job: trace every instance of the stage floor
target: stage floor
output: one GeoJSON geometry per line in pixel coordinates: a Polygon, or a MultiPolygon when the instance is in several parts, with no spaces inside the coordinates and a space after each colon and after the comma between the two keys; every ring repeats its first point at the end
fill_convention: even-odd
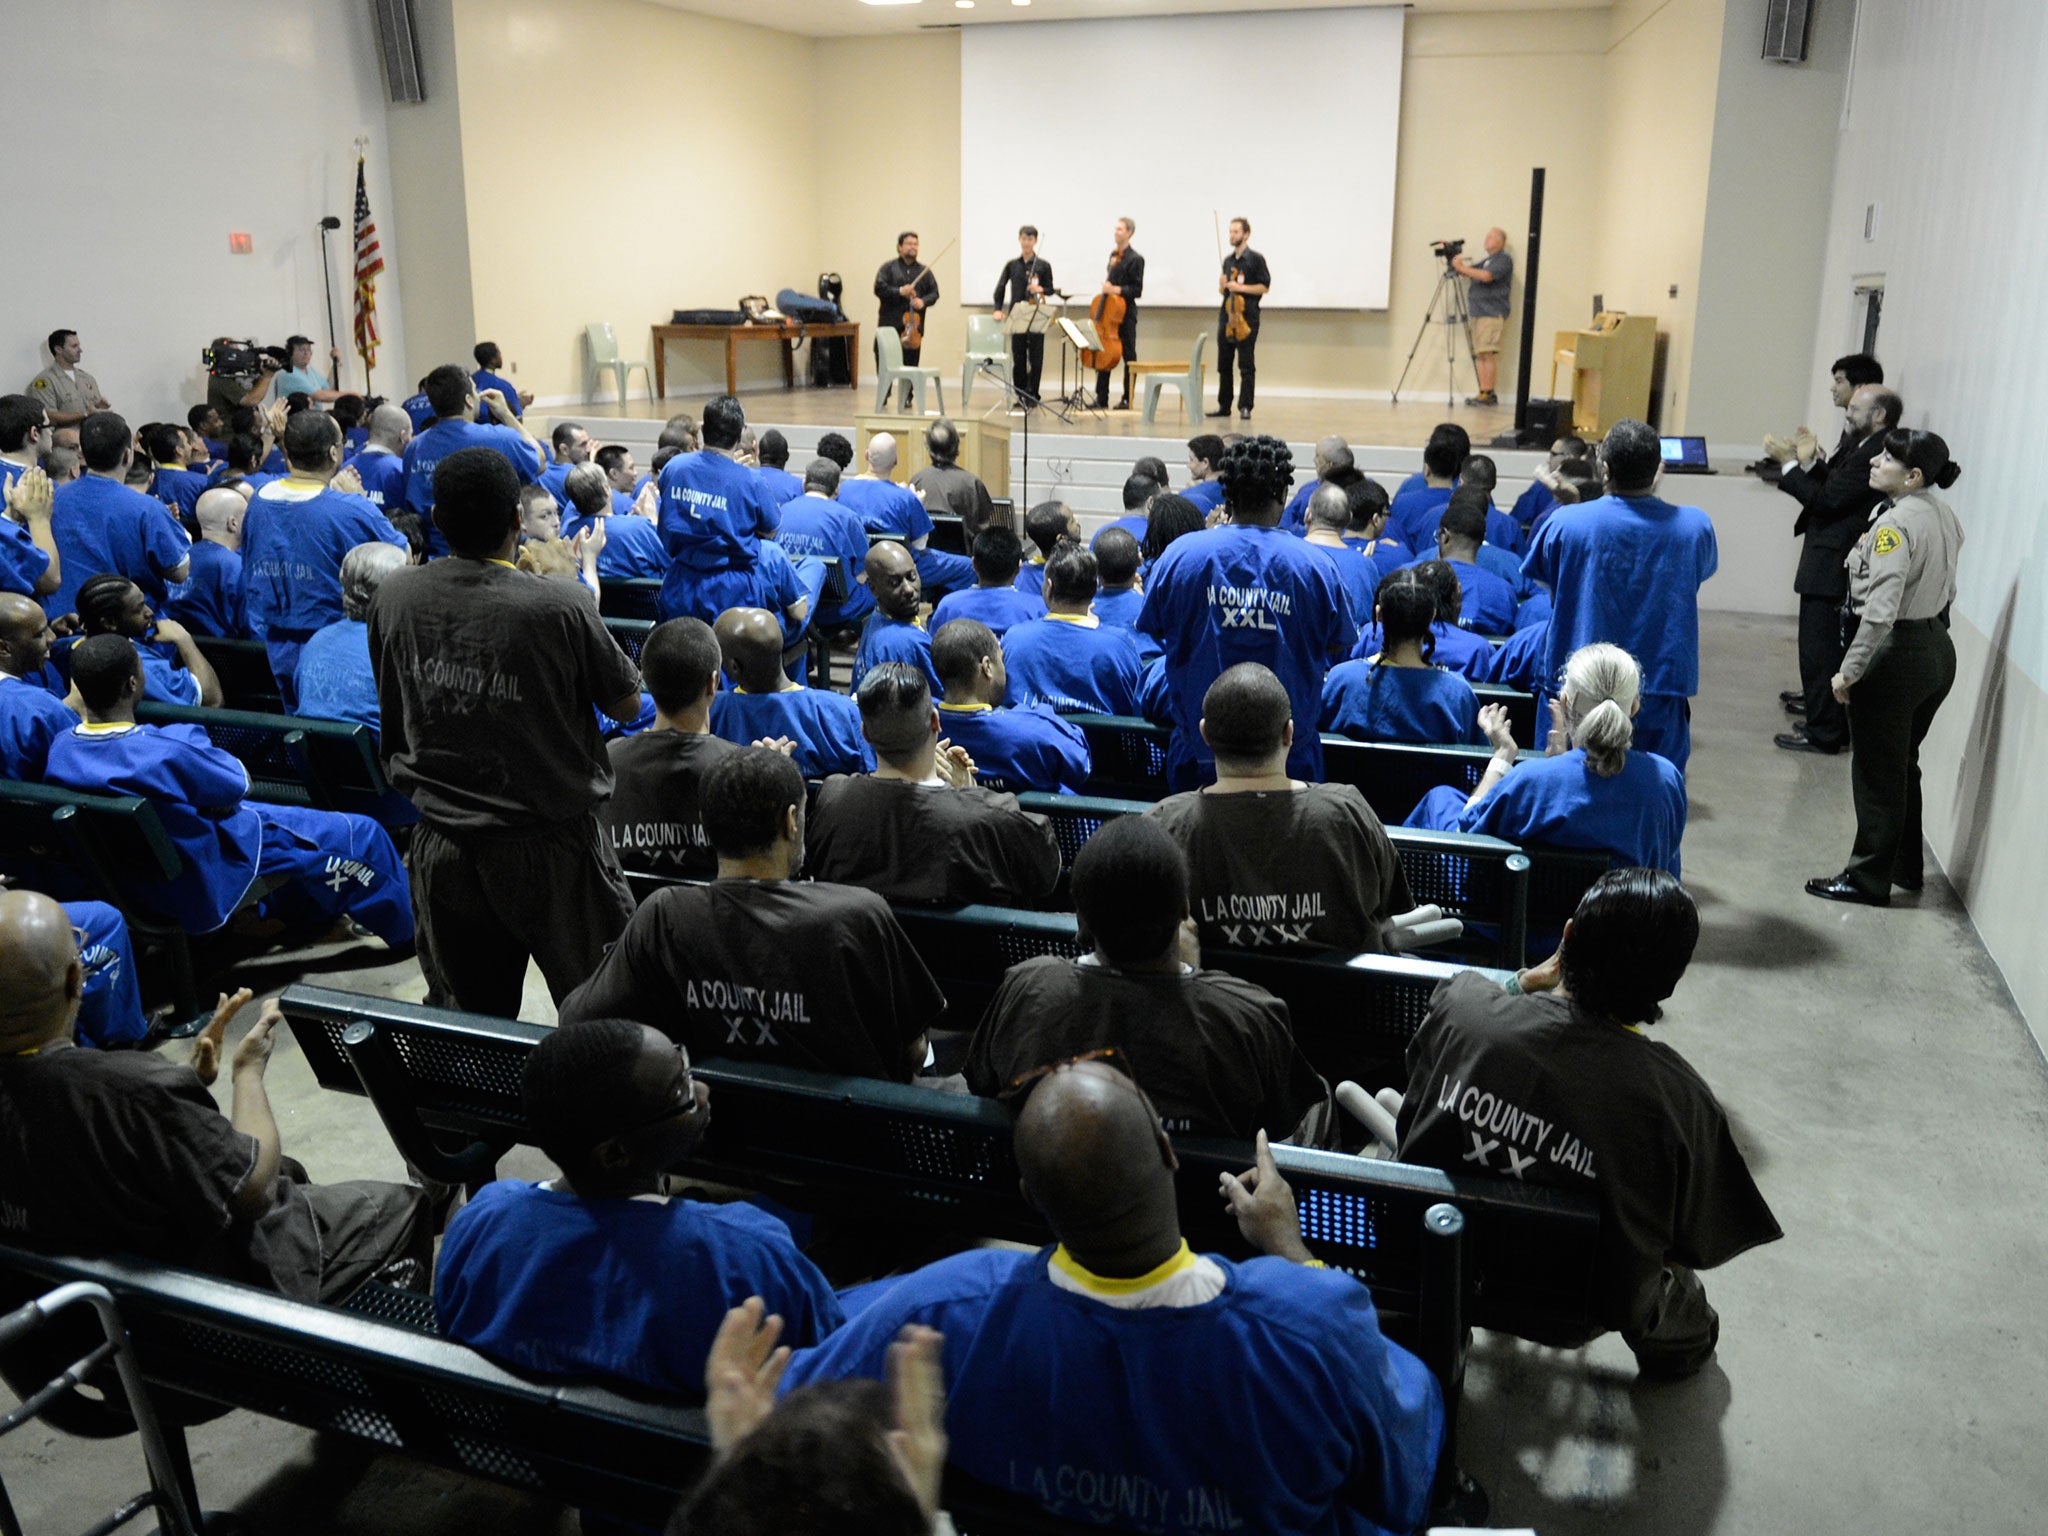
{"type": "MultiPolygon", "coordinates": [[[[1476,447],[1513,426],[1512,402],[1497,408],[1446,406],[1442,395],[1413,395],[1397,404],[1382,400],[1276,396],[1261,402],[1250,421],[1214,419],[1203,424],[1210,432],[1257,431],[1300,443],[1337,433],[1354,444],[1420,448],[1437,424],[1450,420],[1466,428],[1476,447]]],[[[763,388],[744,391],[740,397],[750,420],[773,424],[851,428],[855,414],[873,410],[872,384],[857,389],[763,388]]],[[[1032,435],[1183,439],[1200,429],[1179,411],[1164,404],[1149,427],[1137,410],[1101,414],[1077,410],[1071,423],[1042,408],[1031,415],[1032,435]]],[[[553,420],[626,418],[661,420],[684,411],[697,418],[711,395],[673,393],[665,400],[632,399],[623,410],[612,404],[535,406],[536,413],[553,420]]],[[[996,399],[992,389],[976,388],[974,415],[986,415],[996,399]]],[[[958,407],[957,390],[948,388],[949,403],[958,407]]]]}

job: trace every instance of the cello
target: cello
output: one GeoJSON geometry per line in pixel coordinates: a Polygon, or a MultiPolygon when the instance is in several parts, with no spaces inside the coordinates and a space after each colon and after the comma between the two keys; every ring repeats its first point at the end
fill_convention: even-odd
{"type": "MultiPolygon", "coordinates": [[[[1124,357],[1120,329],[1127,313],[1127,304],[1121,294],[1098,293],[1091,303],[1089,312],[1096,329],[1099,346],[1082,350],[1079,356],[1080,366],[1102,373],[1114,371],[1123,363],[1124,357]]],[[[1114,269],[1119,253],[1113,248],[1105,271],[1114,269]]]]}

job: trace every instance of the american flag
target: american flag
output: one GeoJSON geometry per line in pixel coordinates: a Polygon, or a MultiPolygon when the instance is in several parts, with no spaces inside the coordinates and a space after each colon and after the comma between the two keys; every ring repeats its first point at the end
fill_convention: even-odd
{"type": "Polygon", "coordinates": [[[359,153],[354,210],[354,307],[353,330],[355,349],[364,361],[366,371],[374,367],[380,337],[376,320],[376,278],[384,269],[376,228],[370,214],[365,182],[364,161],[359,153]]]}

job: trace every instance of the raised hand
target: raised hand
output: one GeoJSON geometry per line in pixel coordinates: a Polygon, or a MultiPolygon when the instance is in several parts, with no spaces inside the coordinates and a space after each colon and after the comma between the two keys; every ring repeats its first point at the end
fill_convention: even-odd
{"type": "Polygon", "coordinates": [[[256,1023],[238,1044],[230,1064],[231,1074],[238,1076],[246,1071],[261,1076],[275,1044],[273,1029],[282,1019],[281,1005],[274,997],[266,1002],[256,1023]]]}
{"type": "Polygon", "coordinates": [[[1510,730],[1506,707],[1498,704],[1490,704],[1481,707],[1478,713],[1478,725],[1490,744],[1497,753],[1505,753],[1511,761],[1519,750],[1510,730]]]}
{"type": "Polygon", "coordinates": [[[787,1346],[776,1346],[784,1327],[780,1315],[767,1314],[764,1301],[756,1295],[726,1313],[708,1356],[706,1371],[706,1412],[715,1449],[726,1450],[757,1426],[773,1409],[777,1388],[791,1352],[787,1346]]]}
{"type": "Polygon", "coordinates": [[[357,495],[365,494],[364,486],[356,470],[350,465],[338,471],[329,482],[329,488],[334,491],[346,494],[357,495]]]}
{"type": "Polygon", "coordinates": [[[936,1516],[940,1507],[941,1485],[948,1445],[944,1424],[945,1392],[942,1360],[943,1335],[927,1326],[907,1324],[888,1348],[886,1370],[894,1402],[896,1426],[887,1436],[890,1448],[928,1520],[936,1516]]]}
{"type": "Polygon", "coordinates": [[[963,788],[973,785],[976,766],[973,760],[964,748],[951,744],[949,740],[941,739],[937,744],[935,763],[937,773],[946,784],[954,788],[963,788]]]}
{"type": "Polygon", "coordinates": [[[1223,1174],[1220,1179],[1222,1195],[1244,1238],[1262,1253],[1307,1263],[1311,1256],[1300,1236],[1298,1213],[1292,1190],[1278,1171],[1265,1130],[1260,1129],[1255,1138],[1255,1167],[1241,1175],[1223,1174]]]}
{"type": "Polygon", "coordinates": [[[8,486],[5,499],[7,513],[17,521],[26,524],[48,521],[52,513],[54,488],[46,472],[38,466],[30,466],[8,486]]]}
{"type": "Polygon", "coordinates": [[[233,993],[219,993],[215,1010],[208,1024],[193,1041],[190,1064],[201,1083],[210,1086],[217,1078],[225,1027],[254,994],[245,986],[233,993]]]}

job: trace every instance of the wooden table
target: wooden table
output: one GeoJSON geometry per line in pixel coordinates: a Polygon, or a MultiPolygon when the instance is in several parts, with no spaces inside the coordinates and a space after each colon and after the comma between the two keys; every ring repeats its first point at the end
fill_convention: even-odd
{"type": "Polygon", "coordinates": [[[657,397],[666,398],[666,345],[673,340],[720,340],[724,345],[728,393],[737,393],[737,354],[741,341],[772,340],[780,342],[786,387],[795,388],[793,361],[795,346],[802,341],[824,338],[849,338],[849,370],[851,387],[858,389],[860,324],[853,322],[815,322],[807,324],[786,321],[781,324],[658,324],[651,327],[651,348],[657,397]]]}

